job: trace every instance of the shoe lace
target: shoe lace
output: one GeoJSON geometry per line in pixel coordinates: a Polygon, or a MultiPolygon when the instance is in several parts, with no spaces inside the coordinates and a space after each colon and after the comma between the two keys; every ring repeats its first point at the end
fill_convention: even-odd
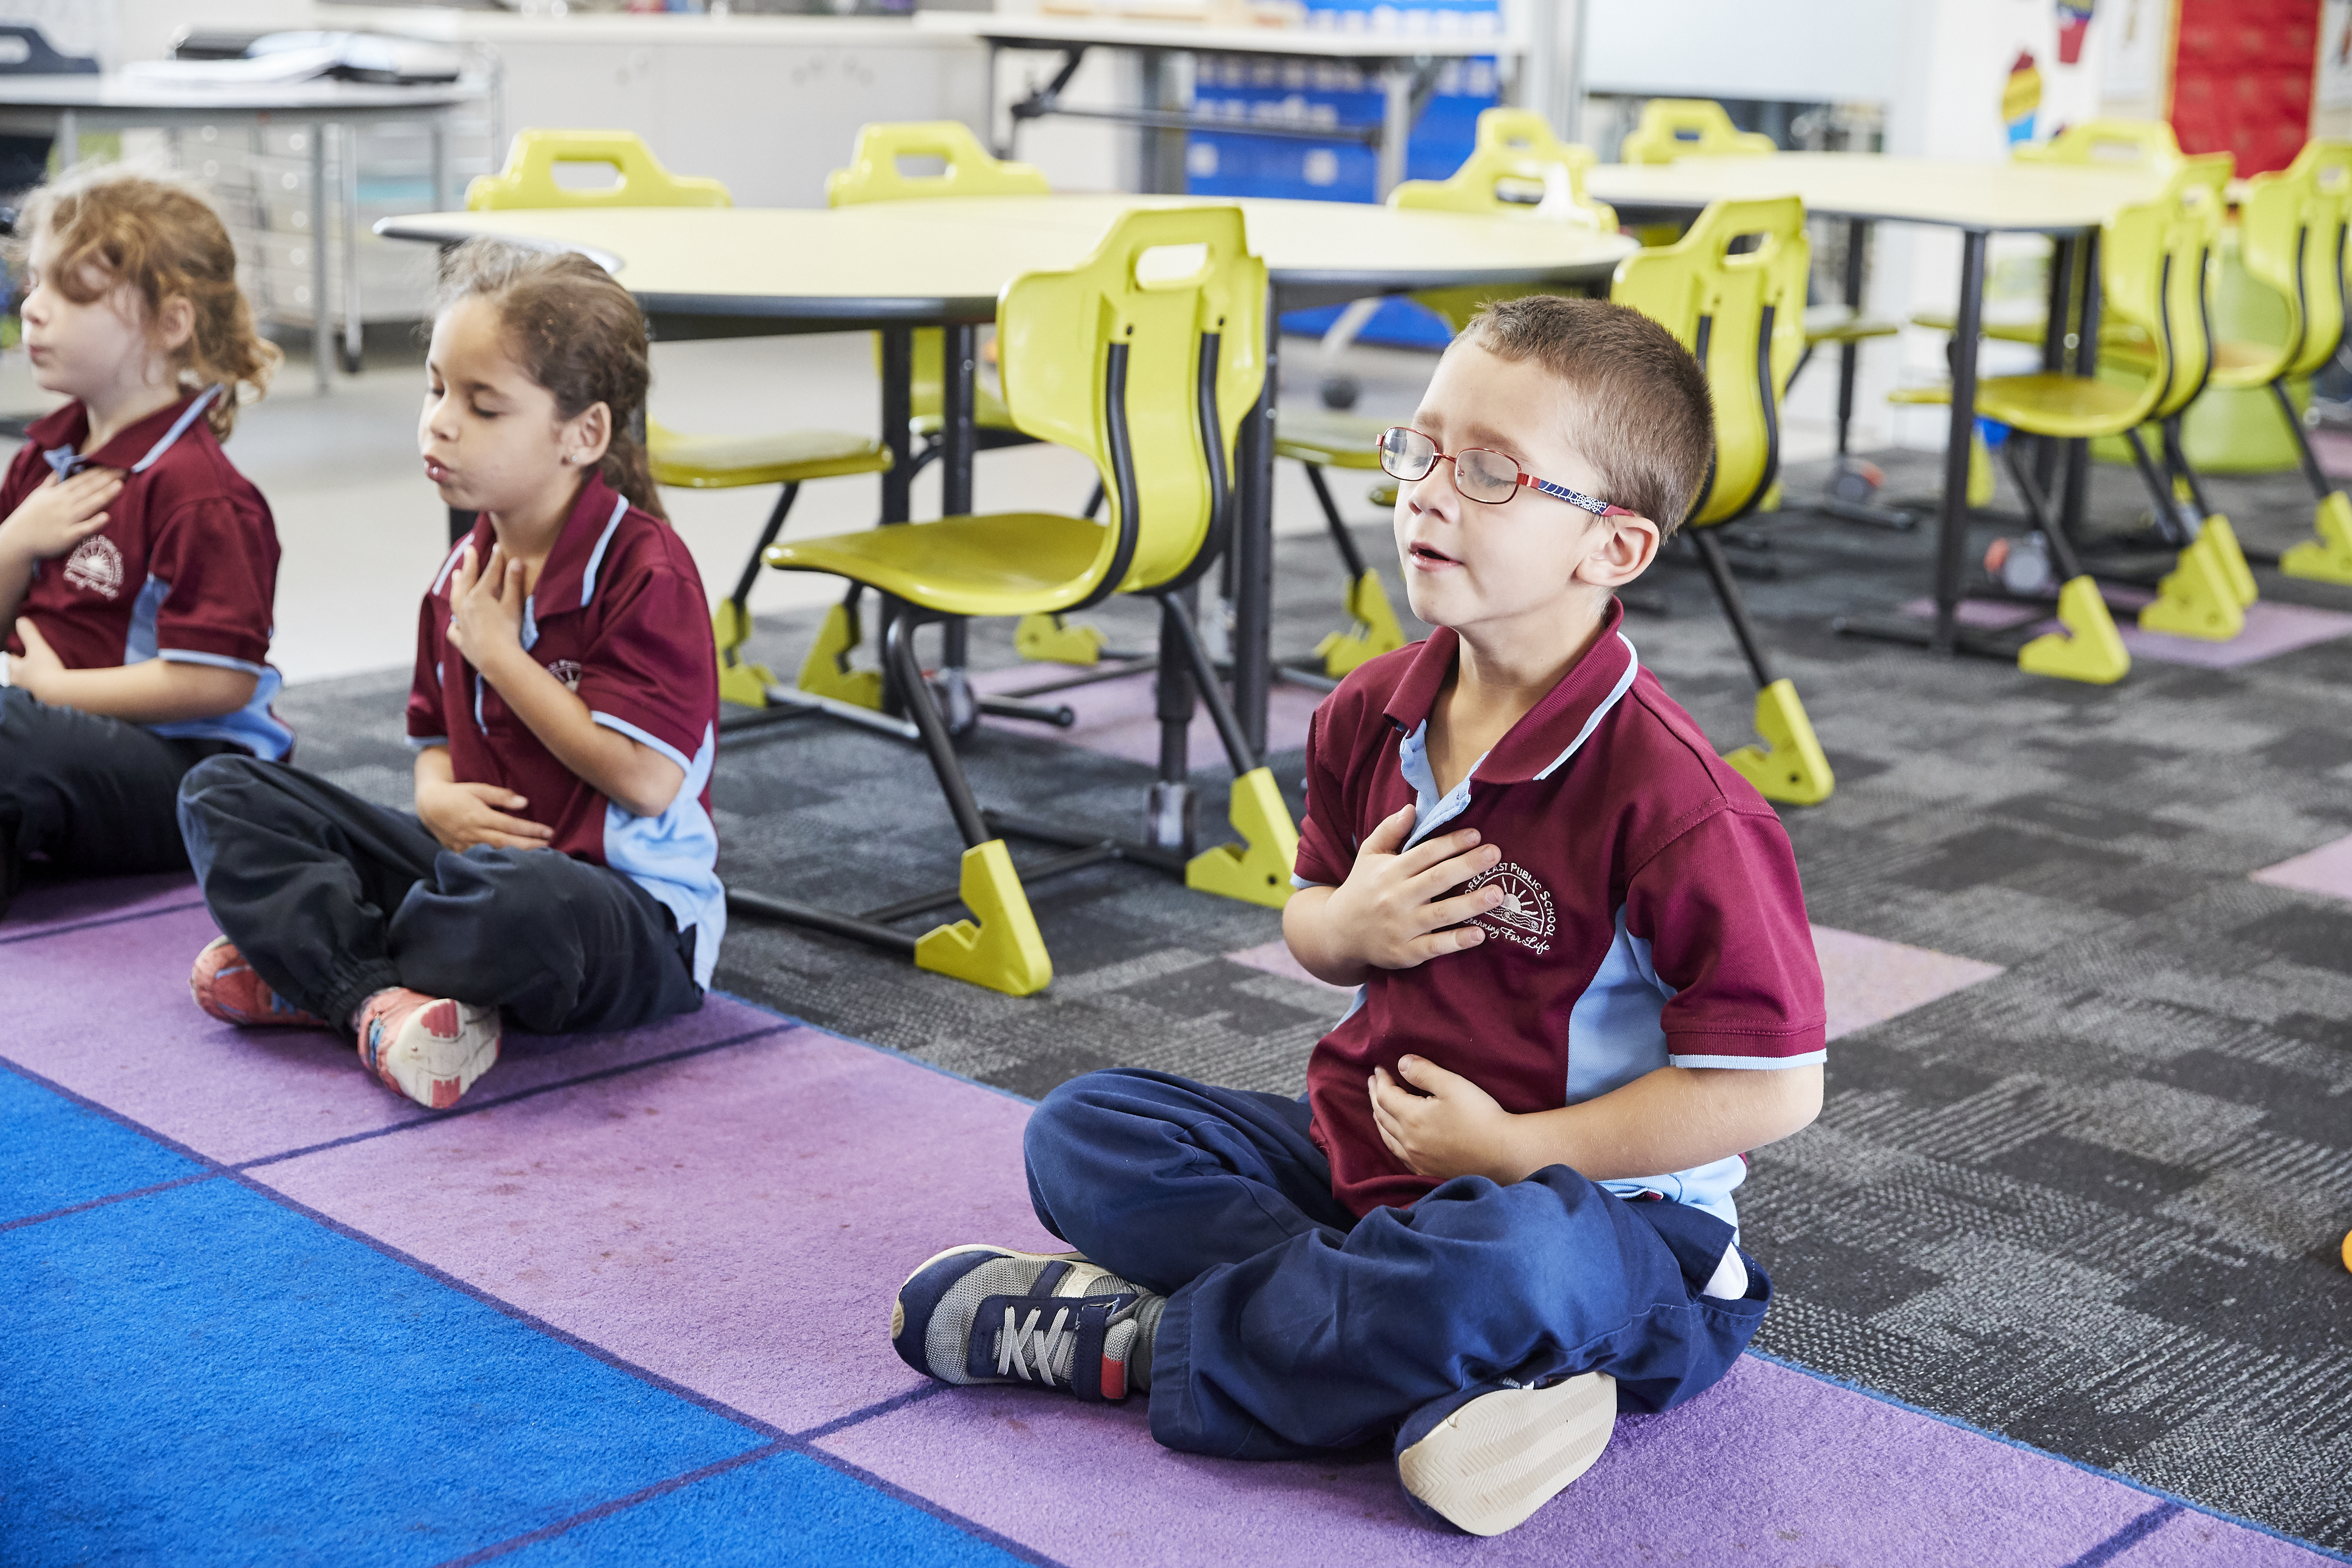
{"type": "Polygon", "coordinates": [[[1043,1308],[1031,1310],[1025,1322],[1017,1322],[1015,1309],[1008,1304],[1004,1310],[1003,1326],[997,1338],[997,1375],[1041,1382],[1050,1386],[1069,1382],[1069,1364],[1075,1360],[1075,1334],[1069,1331],[1070,1310],[1066,1307],[1055,1309],[1051,1323],[1041,1333],[1038,1326],[1044,1315],[1043,1308]]]}

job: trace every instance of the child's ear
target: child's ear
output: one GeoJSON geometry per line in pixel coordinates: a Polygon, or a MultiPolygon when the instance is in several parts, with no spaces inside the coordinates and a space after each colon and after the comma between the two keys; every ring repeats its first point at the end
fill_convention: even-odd
{"type": "Polygon", "coordinates": [[[614,432],[612,414],[608,404],[601,401],[592,404],[566,423],[562,444],[571,462],[583,467],[595,465],[610,446],[614,432]]]}
{"type": "Polygon", "coordinates": [[[166,355],[174,355],[190,342],[194,336],[195,308],[192,300],[186,296],[173,295],[163,301],[154,324],[155,345],[166,355]]]}
{"type": "Polygon", "coordinates": [[[1575,575],[1591,585],[1614,590],[1638,578],[1655,559],[1662,544],[1661,531],[1655,523],[1640,516],[1622,515],[1598,519],[1590,547],[1575,575]]]}

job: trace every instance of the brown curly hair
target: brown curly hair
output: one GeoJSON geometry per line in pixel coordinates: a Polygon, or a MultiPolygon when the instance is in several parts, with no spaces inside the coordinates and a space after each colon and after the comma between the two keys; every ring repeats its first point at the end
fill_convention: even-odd
{"type": "Polygon", "coordinates": [[[235,248],[219,216],[203,196],[180,183],[116,167],[67,175],[33,192],[20,214],[7,257],[22,266],[33,237],[46,228],[55,239],[58,257],[47,285],[79,304],[93,304],[125,284],[134,292],[152,328],[168,299],[185,297],[193,307],[193,333],[170,357],[179,382],[191,391],[222,383],[229,392],[206,409],[205,419],[218,439],[230,436],[240,405],[263,396],[283,354],[258,335],[250,306],[237,282],[235,248]]]}
{"type": "Polygon", "coordinates": [[[553,394],[560,419],[569,421],[601,401],[611,415],[611,439],[597,468],[604,482],[637,508],[667,521],[645,448],[635,434],[651,383],[646,325],[634,297],[597,263],[576,252],[532,249],[478,236],[454,247],[441,261],[436,315],[467,298],[481,298],[496,311],[516,361],[530,378],[553,394]]]}

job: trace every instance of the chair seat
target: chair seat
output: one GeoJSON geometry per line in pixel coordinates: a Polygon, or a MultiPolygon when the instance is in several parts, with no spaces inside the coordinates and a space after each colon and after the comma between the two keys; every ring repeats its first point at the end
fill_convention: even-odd
{"type": "Polygon", "coordinates": [[[1378,441],[1388,423],[1366,417],[1330,413],[1282,411],[1277,415],[1274,446],[1277,456],[1322,466],[1375,471],[1379,470],[1378,441]]]}
{"type": "MultiPolygon", "coordinates": [[[[2238,340],[2219,340],[2213,345],[2212,385],[2233,389],[2267,387],[2282,370],[2286,352],[2284,347],[2238,340]]],[[[2130,340],[2102,342],[2102,361],[2144,373],[2152,368],[2155,358],[2154,347],[2143,336],[2130,340]]]]}
{"type": "Polygon", "coordinates": [[[648,422],[648,458],[656,483],[677,487],[717,488],[796,483],[821,478],[888,470],[893,461],[888,451],[874,439],[850,433],[811,430],[741,435],[690,435],[648,422]]]}
{"type": "MultiPolygon", "coordinates": [[[[2046,334],[2046,315],[2026,319],[1990,320],[1982,323],[1979,334],[1984,337],[2034,345],[2043,344],[2046,334]]],[[[1948,312],[1917,312],[1909,317],[1913,326],[1949,334],[1957,329],[1957,319],[1948,312]]]]}
{"type": "Polygon", "coordinates": [[[1804,316],[1807,343],[1841,343],[1895,335],[1901,329],[1899,324],[1890,320],[1867,317],[1849,306],[1832,304],[1808,307],[1804,316]]]}
{"type": "Polygon", "coordinates": [[[1978,383],[1976,413],[2030,434],[2072,439],[2119,434],[2146,417],[2148,399],[2143,388],[2091,378],[2046,372],[2027,375],[1990,378],[1978,383]]]}
{"type": "Polygon", "coordinates": [[[866,585],[927,610],[958,615],[1010,616],[1058,612],[1079,602],[1097,584],[1091,573],[1104,545],[1105,523],[1057,514],[1011,513],[957,517],[773,545],[764,558],[777,569],[826,572],[866,585]]]}

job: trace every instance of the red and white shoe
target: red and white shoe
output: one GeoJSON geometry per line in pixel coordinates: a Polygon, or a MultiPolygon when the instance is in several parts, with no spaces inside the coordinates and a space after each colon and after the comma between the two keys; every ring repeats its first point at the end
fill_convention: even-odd
{"type": "Polygon", "coordinates": [[[244,960],[238,949],[226,937],[217,937],[200,952],[188,979],[195,1004],[210,1017],[238,1026],[331,1029],[334,1025],[285,1000],[244,960]]]}
{"type": "Polygon", "coordinates": [[[360,1012],[357,1050],[363,1063],[389,1087],[429,1109],[449,1109],[499,1059],[500,1019],[497,1009],[476,1007],[404,988],[391,988],[370,998],[360,1012]]]}

